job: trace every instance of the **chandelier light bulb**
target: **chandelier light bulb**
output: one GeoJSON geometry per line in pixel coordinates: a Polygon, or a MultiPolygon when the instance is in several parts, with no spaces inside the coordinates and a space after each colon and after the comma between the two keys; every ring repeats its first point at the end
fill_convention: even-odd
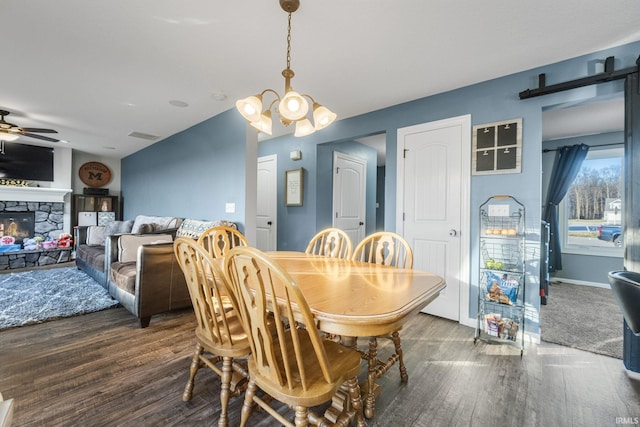
{"type": "Polygon", "coordinates": [[[262,105],[262,95],[255,95],[236,101],[236,107],[243,117],[250,122],[255,122],[259,121],[261,117],[262,105]]]}
{"type": "Polygon", "coordinates": [[[292,112],[296,112],[299,111],[300,107],[300,103],[299,103],[298,99],[294,98],[287,100],[287,109],[292,112]]]}
{"type": "Polygon", "coordinates": [[[281,101],[279,107],[280,114],[286,119],[294,121],[303,118],[307,114],[309,107],[308,101],[296,91],[290,90],[285,95],[281,101]]]}

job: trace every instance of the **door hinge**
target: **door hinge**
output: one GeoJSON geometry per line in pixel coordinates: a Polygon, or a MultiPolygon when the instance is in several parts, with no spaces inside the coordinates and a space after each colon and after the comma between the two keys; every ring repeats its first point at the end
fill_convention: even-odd
{"type": "Polygon", "coordinates": [[[336,167],[336,174],[340,173],[339,172],[339,167],[336,167]]]}
{"type": "Polygon", "coordinates": [[[335,212],[335,218],[338,218],[338,212],[335,212]]]}
{"type": "Polygon", "coordinates": [[[402,216],[402,220],[405,221],[405,215],[407,215],[403,212],[402,216]]]}
{"type": "Polygon", "coordinates": [[[403,158],[406,158],[406,153],[410,150],[405,148],[403,151],[403,158]]]}

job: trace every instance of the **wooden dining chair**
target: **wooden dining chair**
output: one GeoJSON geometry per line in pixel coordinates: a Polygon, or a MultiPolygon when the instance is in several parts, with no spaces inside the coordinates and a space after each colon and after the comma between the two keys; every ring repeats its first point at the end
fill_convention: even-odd
{"type": "Polygon", "coordinates": [[[400,268],[405,268],[410,269],[413,265],[413,252],[408,242],[398,234],[390,232],[376,232],[366,237],[357,245],[352,258],[355,260],[400,268]]]}
{"type": "Polygon", "coordinates": [[[343,230],[336,228],[327,228],[317,233],[310,241],[304,253],[326,256],[334,258],[350,259],[352,255],[352,243],[348,235],[343,230]]]}
{"type": "Polygon", "coordinates": [[[251,349],[248,366],[249,382],[241,415],[241,426],[247,425],[252,407],[257,404],[282,424],[288,426],[294,425],[268,404],[268,399],[261,398],[256,392],[258,388],[271,397],[295,409],[295,426],[324,423],[330,420],[314,413],[310,408],[331,400],[341,386],[346,383],[350,399],[344,399],[350,406],[348,412],[339,416],[336,425],[346,425],[349,419],[357,415],[358,425],[364,426],[362,403],[357,377],[360,367],[360,356],[358,352],[334,342],[322,339],[313,315],[302,292],[286,271],[256,248],[235,247],[225,258],[225,273],[238,303],[239,316],[249,337],[251,349]],[[302,323],[303,327],[292,326],[302,323]]]}
{"type": "MultiPolygon", "coordinates": [[[[398,234],[390,232],[376,232],[366,237],[357,245],[353,255],[354,260],[382,265],[397,268],[411,269],[413,265],[413,252],[407,241],[398,234]]],[[[369,337],[369,347],[367,352],[361,352],[362,358],[368,361],[368,387],[366,399],[375,399],[374,380],[386,372],[397,360],[402,383],[408,381],[408,374],[404,362],[399,331],[395,331],[389,336],[379,336],[369,337]],[[390,339],[394,343],[395,351],[386,361],[380,360],[378,356],[377,343],[378,338],[390,339]]],[[[373,413],[366,413],[366,417],[372,417],[373,413]]],[[[368,409],[374,405],[367,405],[368,409]]]]}
{"type": "Polygon", "coordinates": [[[234,309],[229,307],[228,300],[233,298],[226,288],[226,280],[219,265],[204,248],[191,238],[177,238],[174,243],[174,252],[185,277],[195,313],[197,324],[195,331],[196,345],[190,368],[190,375],[183,394],[183,401],[189,401],[192,396],[195,375],[201,367],[207,366],[221,377],[220,403],[221,407],[218,426],[227,426],[228,422],[227,408],[230,397],[236,397],[246,389],[248,374],[245,364],[240,363],[236,358],[243,358],[249,355],[251,347],[246,334],[234,309]]]}
{"type": "Polygon", "coordinates": [[[221,258],[230,250],[234,247],[239,246],[249,246],[248,242],[244,235],[234,228],[225,226],[214,226],[204,231],[198,239],[198,243],[206,249],[213,258],[221,258]]]}

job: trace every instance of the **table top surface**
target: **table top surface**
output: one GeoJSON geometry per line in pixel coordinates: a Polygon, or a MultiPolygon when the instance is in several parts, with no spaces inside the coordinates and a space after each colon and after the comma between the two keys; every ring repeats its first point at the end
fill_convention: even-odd
{"type": "Polygon", "coordinates": [[[399,329],[409,315],[420,310],[436,298],[447,285],[442,277],[431,273],[409,269],[400,269],[350,260],[338,259],[296,252],[277,251],[266,253],[269,257],[286,270],[301,289],[311,309],[319,323],[319,329],[331,333],[355,336],[367,336],[388,333],[399,329]]]}

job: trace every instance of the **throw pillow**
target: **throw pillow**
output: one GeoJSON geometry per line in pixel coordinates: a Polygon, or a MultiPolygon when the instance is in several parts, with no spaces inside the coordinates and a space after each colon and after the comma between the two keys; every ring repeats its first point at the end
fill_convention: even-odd
{"type": "Polygon", "coordinates": [[[146,234],[153,233],[156,229],[156,225],[152,223],[148,223],[146,224],[142,224],[142,226],[140,228],[140,233],[138,234],[146,234]]]}
{"type": "Polygon", "coordinates": [[[86,245],[104,245],[105,237],[105,226],[89,226],[87,230],[86,245]]]}
{"type": "Polygon", "coordinates": [[[225,226],[234,228],[237,228],[236,224],[232,222],[222,220],[214,221],[203,221],[186,218],[182,223],[178,229],[176,233],[176,237],[188,237],[197,240],[203,232],[212,227],[219,226],[225,226]]]}
{"type": "Polygon", "coordinates": [[[172,217],[146,216],[144,215],[138,215],[135,219],[130,233],[137,234],[141,234],[141,230],[144,224],[154,224],[155,231],[159,231],[164,230],[171,228],[177,228],[180,224],[180,218],[172,217]]]}
{"type": "Polygon", "coordinates": [[[137,261],[137,252],[139,247],[143,245],[150,244],[170,243],[173,241],[171,234],[145,235],[141,235],[125,234],[127,235],[120,236],[118,240],[118,261],[122,263],[133,262],[137,261]]]}
{"type": "Polygon", "coordinates": [[[105,239],[112,235],[119,234],[130,233],[133,225],[133,220],[127,221],[115,221],[111,222],[105,226],[105,239]]]}

